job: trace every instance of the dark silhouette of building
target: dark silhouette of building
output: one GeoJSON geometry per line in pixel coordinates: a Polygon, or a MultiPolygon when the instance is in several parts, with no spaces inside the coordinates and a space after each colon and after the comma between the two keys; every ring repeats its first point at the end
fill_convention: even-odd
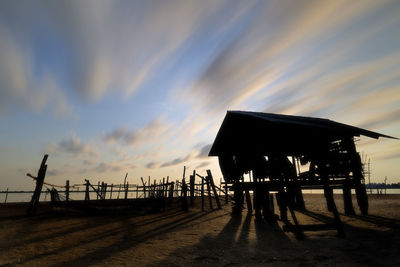
{"type": "Polygon", "coordinates": [[[260,216],[262,211],[265,218],[272,219],[270,191],[277,191],[277,200],[281,213],[281,219],[286,219],[287,208],[305,209],[301,188],[322,188],[324,192],[329,210],[337,212],[333,197],[332,188],[342,188],[346,214],[354,214],[351,196],[351,189],[355,189],[358,204],[363,215],[368,214],[368,200],[365,187],[362,163],[353,138],[361,135],[377,139],[380,137],[393,138],[393,137],[326,119],[265,113],[240,111],[228,111],[210,151],[208,156],[218,156],[220,167],[225,180],[234,192],[234,202],[233,211],[237,213],[241,212],[244,202],[244,192],[249,203],[249,191],[253,191],[253,202],[256,215],[260,216]],[[243,176],[249,172],[250,181],[244,181],[243,176]]]}

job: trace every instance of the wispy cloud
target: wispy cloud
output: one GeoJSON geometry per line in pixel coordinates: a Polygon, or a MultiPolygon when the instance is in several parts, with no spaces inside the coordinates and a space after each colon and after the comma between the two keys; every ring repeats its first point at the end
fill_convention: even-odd
{"type": "Polygon", "coordinates": [[[208,161],[204,161],[206,162],[203,162],[196,166],[195,169],[199,169],[204,168],[211,165],[212,162],[208,161]]]}
{"type": "Polygon", "coordinates": [[[102,173],[111,171],[114,172],[118,172],[122,170],[120,166],[114,164],[101,162],[93,169],[96,171],[102,173]]]}
{"type": "Polygon", "coordinates": [[[146,165],[146,168],[151,169],[152,169],[156,168],[160,166],[160,163],[155,161],[150,161],[152,162],[148,162],[146,165]]]}
{"type": "Polygon", "coordinates": [[[105,134],[102,139],[106,142],[111,144],[116,143],[120,143],[124,145],[128,145],[133,146],[135,145],[153,141],[157,138],[161,136],[167,136],[167,132],[170,127],[160,118],[156,118],[141,128],[137,130],[132,130],[124,128],[118,128],[109,133],[105,134]]]}
{"type": "Polygon", "coordinates": [[[387,32],[399,22],[393,10],[400,7],[393,2],[389,3],[370,1],[349,4],[345,1],[322,2],[318,1],[303,1],[299,2],[271,1],[267,6],[260,8],[253,21],[241,35],[234,39],[218,53],[188,92],[202,111],[217,114],[229,109],[253,107],[270,112],[330,116],[341,110],[350,109],[349,103],[373,90],[365,82],[370,81],[376,85],[375,90],[379,85],[369,77],[385,77],[380,84],[396,82],[395,75],[384,75],[399,69],[397,50],[388,49],[377,59],[365,54],[374,48],[365,43],[376,44],[376,37],[383,32],[387,32]],[[377,9],[381,12],[379,18],[371,17],[377,9]],[[350,38],[348,28],[352,29],[350,38]],[[384,67],[385,71],[377,67],[384,67]],[[263,33],[268,29],[268,34],[263,33]]]}
{"type": "Polygon", "coordinates": [[[382,113],[370,118],[365,119],[367,120],[360,126],[369,129],[375,129],[381,127],[386,127],[394,124],[399,122],[400,120],[400,109],[396,109],[387,113],[382,113]]]}
{"type": "Polygon", "coordinates": [[[74,134],[70,137],[62,140],[57,143],[51,143],[46,147],[45,151],[48,153],[60,153],[72,155],[76,156],[81,155],[85,155],[93,157],[96,157],[100,154],[95,149],[90,146],[86,144],[81,143],[80,139],[74,134]]]}
{"type": "Polygon", "coordinates": [[[160,167],[168,167],[178,165],[182,163],[186,162],[190,159],[190,155],[185,156],[187,157],[181,158],[177,158],[172,160],[168,162],[163,163],[160,167]]]}
{"type": "Polygon", "coordinates": [[[204,146],[200,149],[200,150],[197,156],[197,158],[207,158],[208,156],[209,151],[211,150],[212,144],[208,144],[204,146]]]}
{"type": "MultiPolygon", "coordinates": [[[[46,3],[41,9],[52,17],[54,28],[63,33],[64,42],[69,44],[73,49],[70,72],[77,92],[88,99],[97,100],[112,91],[118,91],[128,97],[148,83],[160,69],[163,69],[170,56],[177,52],[192,37],[193,33],[203,30],[202,27],[214,21],[220,11],[225,9],[232,17],[241,12],[241,8],[235,9],[227,8],[228,2],[222,1],[179,1],[139,2],[74,1],[59,3],[46,3]]],[[[240,5],[229,2],[229,5],[240,6],[240,5]]]]}
{"type": "Polygon", "coordinates": [[[0,62],[2,62],[0,65],[0,113],[3,114],[13,112],[17,109],[25,109],[30,111],[41,112],[47,108],[50,109],[55,117],[73,116],[73,110],[55,77],[50,71],[42,71],[41,75],[35,75],[34,65],[36,63],[32,55],[23,50],[22,45],[18,43],[15,36],[0,23],[0,62]]]}

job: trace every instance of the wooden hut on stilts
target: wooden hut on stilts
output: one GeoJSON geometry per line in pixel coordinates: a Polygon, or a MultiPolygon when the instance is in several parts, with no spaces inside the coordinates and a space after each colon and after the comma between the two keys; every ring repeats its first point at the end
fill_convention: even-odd
{"type": "Polygon", "coordinates": [[[364,183],[363,168],[360,156],[356,149],[354,137],[365,136],[377,139],[381,137],[394,138],[389,136],[326,119],[265,113],[240,111],[228,111],[210,151],[208,156],[218,156],[220,167],[225,180],[234,191],[233,213],[240,213],[244,203],[244,193],[249,203],[248,191],[253,191],[253,206],[256,216],[264,216],[267,220],[273,217],[270,192],[277,192],[276,197],[281,219],[287,220],[287,209],[306,209],[301,189],[323,188],[328,208],[340,221],[333,197],[333,188],[339,188],[343,190],[344,209],[346,214],[354,214],[354,210],[350,190],[355,189],[358,205],[363,215],[368,215],[368,200],[364,183]],[[251,174],[251,180],[244,181],[243,176],[247,173],[251,174]]]}

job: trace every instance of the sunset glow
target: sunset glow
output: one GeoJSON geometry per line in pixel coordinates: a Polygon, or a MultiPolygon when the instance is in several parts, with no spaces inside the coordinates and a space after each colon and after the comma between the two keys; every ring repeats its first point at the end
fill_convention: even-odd
{"type": "MultiPolygon", "coordinates": [[[[0,188],[30,189],[34,183],[24,174],[36,172],[44,153],[49,154],[46,182],[63,185],[68,178],[72,183],[81,183],[86,179],[120,183],[128,172],[129,183],[140,183],[140,177],[159,179],[168,176],[174,179],[182,178],[183,165],[189,173],[194,169],[201,173],[210,168],[219,182],[220,174],[218,160],[207,155],[227,110],[245,110],[326,118],[400,138],[400,1],[233,1],[0,1],[0,188]]],[[[389,183],[400,182],[400,140],[360,138],[357,149],[371,160],[371,182],[383,182],[386,175],[389,183]]]]}

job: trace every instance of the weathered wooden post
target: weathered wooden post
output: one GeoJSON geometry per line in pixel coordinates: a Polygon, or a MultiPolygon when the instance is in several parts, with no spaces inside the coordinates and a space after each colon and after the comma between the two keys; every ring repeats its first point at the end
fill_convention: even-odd
{"type": "Polygon", "coordinates": [[[305,204],[301,188],[300,184],[298,180],[298,174],[300,173],[300,169],[297,170],[296,159],[293,155],[292,158],[292,160],[294,168],[293,174],[294,182],[293,188],[295,199],[295,204],[297,209],[301,210],[305,210],[305,204]]]}
{"type": "Polygon", "coordinates": [[[90,200],[89,187],[89,180],[86,180],[86,184],[85,195],[85,201],[89,201],[90,200]]]}
{"type": "Polygon", "coordinates": [[[104,195],[103,199],[106,199],[106,196],[108,185],[109,184],[105,183],[104,191],[104,195]]]}
{"type": "Polygon", "coordinates": [[[105,188],[105,183],[103,182],[101,182],[100,186],[100,190],[97,191],[99,192],[101,197],[99,197],[104,199],[104,194],[105,196],[104,192],[105,188]]]}
{"type": "Polygon", "coordinates": [[[146,198],[146,184],[143,179],[143,177],[141,177],[142,184],[143,188],[143,194],[144,194],[143,198],[146,198]]]}
{"type": "Polygon", "coordinates": [[[170,186],[169,197],[169,201],[172,201],[174,192],[174,182],[171,182],[170,186]]]}
{"type": "Polygon", "coordinates": [[[148,189],[148,196],[150,199],[151,194],[150,196],[151,192],[151,187],[150,176],[148,176],[148,185],[147,183],[148,189]]]}
{"type": "Polygon", "coordinates": [[[346,144],[348,153],[350,157],[350,163],[353,174],[353,178],[355,187],[357,202],[361,211],[362,215],[368,215],[368,198],[364,182],[364,177],[362,171],[362,166],[361,159],[359,153],[357,153],[353,138],[346,140],[346,144]]]}
{"type": "MultiPolygon", "coordinates": [[[[213,177],[211,171],[212,170],[207,170],[207,176],[210,182],[213,192],[217,205],[218,209],[221,209],[221,206],[219,198],[217,193],[216,190],[213,177]]],[[[251,205],[251,201],[250,200],[250,205],[251,205]]],[[[250,199],[250,195],[249,198],[250,199]]]]}
{"type": "Polygon", "coordinates": [[[7,188],[6,193],[5,199],[4,203],[8,202],[7,201],[9,188],[7,188]]]}
{"type": "Polygon", "coordinates": [[[155,197],[156,197],[156,193],[157,185],[156,179],[155,178],[153,183],[152,190],[152,196],[155,197]]]}
{"type": "Polygon", "coordinates": [[[252,204],[249,190],[246,187],[245,191],[245,195],[246,199],[247,209],[249,214],[252,214],[252,209],[253,211],[252,204]]]}
{"type": "Polygon", "coordinates": [[[119,184],[118,191],[117,199],[119,199],[121,188],[121,184],[119,184]]]}
{"type": "Polygon", "coordinates": [[[224,181],[225,189],[225,204],[229,203],[228,202],[228,185],[226,181],[224,181]]]}
{"type": "Polygon", "coordinates": [[[96,200],[100,199],[99,198],[100,186],[100,181],[98,181],[97,190],[96,200]]]}
{"type": "Polygon", "coordinates": [[[195,186],[195,178],[196,172],[197,171],[193,170],[193,175],[190,176],[190,204],[193,208],[194,204],[194,200],[195,186]]]}
{"type": "Polygon", "coordinates": [[[129,198],[128,197],[129,184],[130,183],[126,182],[125,193],[125,199],[129,198]]]}
{"type": "Polygon", "coordinates": [[[355,213],[352,202],[351,189],[351,183],[349,175],[349,170],[346,170],[346,176],[345,180],[343,184],[343,195],[344,207],[344,211],[346,215],[354,215],[355,213]]]}
{"type": "Polygon", "coordinates": [[[182,208],[185,212],[186,211],[188,210],[187,195],[187,187],[186,183],[184,179],[182,179],[181,197],[182,204],[182,208]]]}
{"type": "Polygon", "coordinates": [[[66,180],[66,184],[65,189],[66,187],[65,191],[65,195],[66,201],[69,201],[70,182],[69,180],[66,180]]]}
{"type": "Polygon", "coordinates": [[[111,184],[110,195],[110,199],[112,199],[113,188],[113,184],[111,184]]]}
{"type": "Polygon", "coordinates": [[[326,168],[326,163],[325,161],[321,161],[318,165],[318,169],[319,167],[321,177],[324,184],[324,195],[326,199],[327,207],[328,211],[329,211],[333,212],[335,207],[334,208],[335,205],[333,195],[333,191],[330,185],[329,184],[329,179],[326,168]]]}
{"type": "Polygon", "coordinates": [[[203,178],[201,178],[201,201],[202,211],[204,211],[204,201],[205,203],[204,198],[204,184],[205,182],[203,178]]]}
{"type": "Polygon", "coordinates": [[[213,209],[212,199],[210,185],[210,181],[209,176],[206,176],[205,179],[206,179],[206,183],[208,196],[209,201],[210,209],[213,209]]]}
{"type": "Polygon", "coordinates": [[[168,190],[169,180],[169,176],[167,176],[165,187],[165,194],[164,194],[166,198],[168,195],[168,190]]]}
{"type": "MultiPolygon", "coordinates": [[[[36,214],[37,209],[44,181],[47,168],[46,162],[49,155],[45,154],[42,160],[36,179],[36,185],[30,204],[28,208],[28,215],[32,216],[36,214]]],[[[29,174],[26,174],[31,177],[33,177],[29,174]]]]}

